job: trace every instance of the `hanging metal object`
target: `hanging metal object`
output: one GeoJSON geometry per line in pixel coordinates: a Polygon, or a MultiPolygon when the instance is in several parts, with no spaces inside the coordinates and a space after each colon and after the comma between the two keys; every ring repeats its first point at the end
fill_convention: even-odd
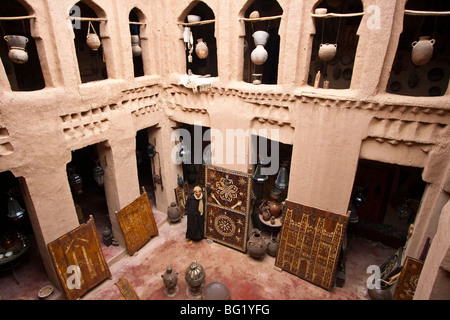
{"type": "Polygon", "coordinates": [[[268,180],[268,175],[266,175],[261,173],[262,166],[260,162],[259,160],[256,166],[255,171],[253,175],[253,179],[254,181],[262,183],[268,180]]]}
{"type": "Polygon", "coordinates": [[[154,158],[156,154],[155,148],[150,142],[149,145],[147,147],[147,153],[149,157],[150,158],[154,158]]]}
{"type": "Polygon", "coordinates": [[[75,172],[73,168],[71,170],[70,168],[71,173],[69,176],[69,183],[71,187],[73,192],[78,195],[84,194],[83,193],[83,182],[81,176],[75,172]]]}
{"type": "Polygon", "coordinates": [[[288,188],[289,180],[289,176],[287,166],[288,165],[284,163],[283,165],[282,163],[276,179],[275,184],[277,188],[281,190],[285,190],[288,188]]]}
{"type": "Polygon", "coordinates": [[[96,161],[96,165],[93,169],[93,175],[94,179],[98,185],[100,187],[104,185],[104,171],[100,165],[99,164],[99,160],[96,161]]]}
{"type": "Polygon", "coordinates": [[[25,212],[25,209],[22,208],[16,199],[10,196],[8,200],[8,215],[7,213],[8,218],[12,219],[13,220],[18,220],[22,218],[25,212]]]}

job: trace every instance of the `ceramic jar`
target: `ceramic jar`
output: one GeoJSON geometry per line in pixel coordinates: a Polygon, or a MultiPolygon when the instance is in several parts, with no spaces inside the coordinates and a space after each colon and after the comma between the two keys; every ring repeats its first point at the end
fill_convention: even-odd
{"type": "Polygon", "coordinates": [[[197,39],[197,44],[195,50],[195,51],[197,55],[200,59],[204,59],[208,57],[208,52],[209,52],[208,48],[206,44],[201,37],[200,39],[197,39]]]}
{"type": "Polygon", "coordinates": [[[414,64],[419,66],[424,65],[428,63],[432,57],[433,53],[433,46],[435,42],[434,38],[430,40],[430,36],[421,36],[423,37],[419,37],[419,41],[414,41],[412,44],[412,52],[411,57],[414,64]]]}
{"type": "Polygon", "coordinates": [[[142,53],[142,49],[140,46],[140,39],[138,35],[131,35],[132,52],[134,57],[140,56],[142,53]]]}
{"type": "Polygon", "coordinates": [[[278,201],[274,200],[270,201],[269,202],[269,211],[272,217],[276,218],[280,216],[281,212],[281,205],[278,201]]]}
{"type": "Polygon", "coordinates": [[[87,35],[87,39],[86,42],[89,47],[90,48],[94,51],[97,51],[101,44],[101,43],[100,39],[98,35],[94,33],[90,33],[87,35]]]}
{"type": "Polygon", "coordinates": [[[276,257],[279,245],[279,244],[276,238],[272,238],[268,244],[267,245],[267,254],[268,254],[273,257],[276,257]]]}
{"type": "Polygon", "coordinates": [[[178,272],[173,272],[171,265],[170,267],[169,265],[166,269],[165,273],[161,275],[164,284],[168,293],[170,294],[176,291],[176,288],[178,280],[178,272]]]}
{"type": "Polygon", "coordinates": [[[18,35],[5,35],[4,38],[8,44],[9,50],[8,56],[11,61],[18,64],[23,64],[27,62],[28,60],[28,55],[26,51],[26,45],[29,41],[27,37],[22,36],[18,35]]]}
{"type": "Polygon", "coordinates": [[[254,231],[252,235],[249,239],[247,245],[248,252],[251,257],[256,259],[260,259],[263,258],[266,252],[267,245],[260,233],[259,231],[254,231]]]}
{"type": "Polygon", "coordinates": [[[252,36],[254,40],[254,42],[256,46],[260,45],[265,46],[269,37],[269,36],[268,32],[260,30],[255,32],[254,32],[252,36]]]}
{"type": "Polygon", "coordinates": [[[320,46],[318,54],[319,58],[324,61],[329,61],[333,59],[336,53],[337,49],[337,44],[331,44],[328,43],[324,44],[320,44],[320,46]]]}
{"type": "Polygon", "coordinates": [[[252,36],[254,40],[256,47],[251,53],[251,59],[253,63],[257,65],[261,65],[265,63],[266,62],[268,58],[268,54],[264,47],[267,42],[269,35],[266,31],[259,30],[259,31],[254,32],[252,36]]]}
{"type": "Polygon", "coordinates": [[[176,202],[171,202],[171,203],[167,210],[168,220],[170,223],[174,223],[179,221],[181,218],[181,211],[179,207],[177,206],[176,202]]]}

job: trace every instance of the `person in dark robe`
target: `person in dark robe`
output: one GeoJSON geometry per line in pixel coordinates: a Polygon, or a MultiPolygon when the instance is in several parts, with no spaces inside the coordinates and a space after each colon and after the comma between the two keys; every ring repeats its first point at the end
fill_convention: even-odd
{"type": "Polygon", "coordinates": [[[194,241],[198,241],[204,239],[204,224],[205,214],[204,216],[205,200],[201,187],[196,186],[193,193],[188,196],[185,206],[185,210],[187,218],[187,223],[186,238],[190,240],[189,242],[190,244],[194,241]]]}

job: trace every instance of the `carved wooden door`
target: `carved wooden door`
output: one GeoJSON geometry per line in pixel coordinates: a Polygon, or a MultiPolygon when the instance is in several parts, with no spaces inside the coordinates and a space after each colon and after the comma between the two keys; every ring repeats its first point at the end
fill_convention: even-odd
{"type": "Polygon", "coordinates": [[[67,299],[72,300],[78,299],[89,290],[108,278],[111,280],[112,276],[103,255],[95,226],[94,220],[91,215],[89,221],[60,237],[47,245],[52,260],[65,293],[67,299]]]}
{"type": "Polygon", "coordinates": [[[116,213],[117,219],[123,233],[129,255],[132,255],[141,248],[154,236],[158,235],[158,230],[147,193],[143,187],[143,194],[131,203],[116,213]]]}
{"type": "Polygon", "coordinates": [[[333,287],[336,274],[336,270],[339,257],[344,236],[348,222],[348,216],[344,216],[302,205],[286,200],[283,210],[285,216],[281,232],[279,247],[275,263],[276,266],[301,278],[317,285],[329,291],[333,287]]]}
{"type": "Polygon", "coordinates": [[[251,208],[251,200],[252,184],[251,175],[242,172],[230,170],[205,164],[206,197],[205,236],[213,240],[241,251],[246,252],[247,248],[247,238],[251,208]]]}

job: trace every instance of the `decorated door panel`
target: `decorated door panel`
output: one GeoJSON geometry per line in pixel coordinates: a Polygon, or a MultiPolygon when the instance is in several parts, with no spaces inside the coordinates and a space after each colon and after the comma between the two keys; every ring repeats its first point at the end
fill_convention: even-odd
{"type": "Polygon", "coordinates": [[[210,165],[205,165],[206,197],[205,236],[213,240],[241,251],[246,252],[249,223],[251,208],[251,198],[252,184],[251,175],[242,172],[230,170],[210,165]]]}
{"type": "Polygon", "coordinates": [[[340,215],[302,205],[286,200],[283,210],[285,216],[281,233],[279,248],[275,263],[276,266],[301,278],[317,285],[329,291],[334,284],[337,265],[343,240],[348,222],[348,216],[340,215]]]}
{"type": "Polygon", "coordinates": [[[185,207],[186,201],[189,195],[189,191],[188,182],[185,181],[182,185],[179,186],[174,189],[175,193],[176,201],[179,207],[182,214],[183,215],[185,215],[185,207]]]}
{"type": "Polygon", "coordinates": [[[141,248],[154,236],[158,235],[158,231],[156,223],[149,200],[148,195],[143,187],[143,194],[131,203],[116,213],[117,219],[121,228],[124,237],[129,255],[132,255],[141,248]]]}
{"type": "Polygon", "coordinates": [[[55,240],[47,245],[50,255],[63,288],[67,299],[72,300],[78,299],[88,291],[93,288],[101,282],[108,278],[112,278],[111,274],[102,252],[97,234],[93,217],[91,215],[89,221],[55,240]]]}

